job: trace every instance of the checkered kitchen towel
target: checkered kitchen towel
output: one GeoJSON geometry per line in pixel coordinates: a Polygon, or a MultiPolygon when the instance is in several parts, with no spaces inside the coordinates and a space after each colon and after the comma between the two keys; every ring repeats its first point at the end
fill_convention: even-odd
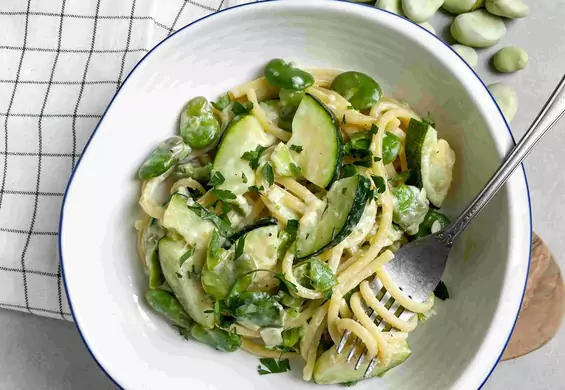
{"type": "Polygon", "coordinates": [[[253,0],[0,0],[0,307],[13,309],[72,321],[62,282],[58,253],[57,233],[62,196],[71,173],[84,146],[110,100],[131,69],[150,49],[177,29],[208,14],[253,0]]]}

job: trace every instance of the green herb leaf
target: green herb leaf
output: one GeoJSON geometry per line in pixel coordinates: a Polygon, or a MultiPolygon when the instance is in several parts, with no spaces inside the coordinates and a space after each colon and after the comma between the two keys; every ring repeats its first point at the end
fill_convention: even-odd
{"type": "Polygon", "coordinates": [[[371,167],[371,163],[370,161],[362,160],[357,160],[359,161],[355,161],[352,163],[356,166],[361,166],[369,168],[371,167]]]}
{"type": "Polygon", "coordinates": [[[180,257],[179,262],[179,267],[182,267],[185,261],[191,257],[194,253],[195,249],[193,246],[189,246],[189,249],[180,257]]]}
{"type": "Polygon", "coordinates": [[[186,206],[202,219],[211,221],[216,227],[221,235],[225,237],[229,237],[233,235],[234,231],[230,224],[225,221],[221,219],[216,215],[212,213],[205,208],[201,205],[197,203],[193,205],[186,206]]]}
{"type": "Polygon", "coordinates": [[[200,279],[200,276],[196,271],[194,264],[192,267],[192,270],[187,272],[187,277],[192,280],[196,280],[200,279]]]}
{"type": "Polygon", "coordinates": [[[373,156],[373,161],[376,162],[378,162],[382,160],[382,158],[377,156],[375,156],[374,158],[373,156]]]}
{"type": "Polygon", "coordinates": [[[177,278],[181,279],[182,278],[182,274],[178,273],[180,272],[175,272],[175,273],[177,277],[177,278]]]}
{"type": "Polygon", "coordinates": [[[210,181],[210,185],[214,186],[215,187],[220,185],[224,183],[225,181],[225,177],[218,171],[214,171],[213,175],[211,177],[210,181]]]}
{"type": "Polygon", "coordinates": [[[237,260],[244,252],[245,241],[246,235],[243,235],[237,242],[235,250],[235,259],[237,260]]]}
{"type": "Polygon", "coordinates": [[[262,369],[260,365],[258,368],[258,373],[261,375],[273,374],[278,373],[283,373],[291,370],[290,365],[288,359],[280,359],[280,360],[272,358],[261,358],[260,360],[261,364],[266,368],[262,369]]]}
{"type": "Polygon", "coordinates": [[[261,327],[278,327],[282,326],[283,320],[283,308],[278,302],[276,297],[272,296],[265,292],[251,292],[245,291],[233,296],[230,295],[229,302],[230,310],[239,322],[246,322],[261,327]]]}
{"type": "Polygon", "coordinates": [[[171,325],[179,331],[179,334],[187,340],[189,340],[190,334],[190,329],[185,328],[180,326],[175,325],[171,325]]]}
{"type": "Polygon", "coordinates": [[[300,327],[296,328],[285,329],[282,333],[283,344],[281,350],[284,350],[284,352],[289,352],[287,351],[293,350],[296,345],[305,334],[305,327],[300,327]]]}
{"type": "Polygon", "coordinates": [[[242,172],[242,181],[243,183],[247,183],[248,181],[248,180],[244,172],[242,172]]]}
{"type": "Polygon", "coordinates": [[[255,150],[245,152],[242,156],[241,158],[244,160],[249,161],[249,162],[251,169],[256,170],[258,167],[259,163],[259,159],[261,155],[267,148],[263,147],[262,145],[258,145],[255,150]]]}
{"type": "Polygon", "coordinates": [[[348,108],[346,109],[350,110],[354,110],[354,107],[351,105],[350,105],[346,107],[348,108]]]}
{"type": "Polygon", "coordinates": [[[344,381],[343,386],[348,387],[352,387],[358,384],[360,382],[358,381],[348,381],[350,382],[345,382],[344,381]]]}
{"type": "Polygon", "coordinates": [[[295,284],[289,281],[285,278],[284,274],[280,273],[276,273],[275,275],[274,273],[274,278],[275,278],[282,282],[284,286],[286,286],[287,289],[289,293],[291,291],[297,293],[298,292],[297,288],[295,284]]]}
{"type": "Polygon", "coordinates": [[[217,102],[211,102],[212,106],[220,111],[223,111],[230,103],[230,99],[228,94],[226,93],[219,98],[217,102]]]}
{"type": "Polygon", "coordinates": [[[345,178],[353,176],[357,174],[358,173],[357,168],[353,165],[349,164],[342,166],[342,178],[345,178]]]}
{"type": "Polygon", "coordinates": [[[243,104],[240,104],[242,103],[235,101],[232,107],[232,111],[234,115],[238,115],[250,113],[253,109],[253,103],[251,102],[247,102],[243,104]]]}
{"type": "Polygon", "coordinates": [[[435,128],[436,124],[434,119],[431,113],[429,111],[427,115],[428,116],[426,116],[422,118],[421,122],[427,125],[435,128]]]}
{"type": "Polygon", "coordinates": [[[273,169],[270,163],[265,163],[262,168],[262,173],[270,188],[274,183],[274,174],[273,169]]]}
{"type": "Polygon", "coordinates": [[[295,144],[291,145],[289,149],[292,151],[293,151],[299,154],[303,151],[303,147],[299,145],[293,145],[295,144]]]}
{"type": "Polygon", "coordinates": [[[299,224],[298,220],[290,219],[292,220],[288,220],[287,225],[285,229],[279,233],[279,239],[278,256],[279,260],[283,258],[288,250],[296,239],[298,230],[299,224]]]}
{"type": "Polygon", "coordinates": [[[370,134],[373,135],[377,134],[378,130],[378,128],[374,123],[373,125],[372,123],[371,128],[369,131],[370,134]]]}
{"type": "Polygon", "coordinates": [[[236,199],[236,195],[230,191],[228,190],[213,189],[212,192],[215,196],[223,202],[236,199]]]}
{"type": "Polygon", "coordinates": [[[434,291],[434,295],[438,298],[442,300],[445,300],[450,298],[449,293],[447,288],[444,282],[440,281],[434,291]]]}
{"type": "Polygon", "coordinates": [[[411,172],[410,170],[408,171],[406,171],[398,173],[396,176],[388,180],[391,181],[398,181],[405,180],[410,176],[411,172]]]}
{"type": "Polygon", "coordinates": [[[371,176],[372,179],[375,185],[375,187],[378,193],[384,193],[386,190],[386,184],[384,178],[380,176],[371,176]]]}
{"type": "Polygon", "coordinates": [[[346,123],[346,118],[345,114],[343,114],[342,121],[342,125],[346,124],[347,122],[346,123]]]}
{"type": "Polygon", "coordinates": [[[337,285],[337,278],[328,265],[317,259],[315,259],[310,262],[310,268],[308,276],[311,282],[312,287],[317,291],[326,293],[329,291],[330,295],[333,287],[337,285]]]}
{"type": "Polygon", "coordinates": [[[302,170],[300,167],[293,163],[290,163],[290,170],[292,174],[294,177],[298,177],[302,176],[302,170]]]}
{"type": "Polygon", "coordinates": [[[252,186],[248,187],[248,189],[250,192],[255,192],[259,193],[259,192],[264,190],[264,187],[262,186],[259,187],[255,186],[252,186]]]}

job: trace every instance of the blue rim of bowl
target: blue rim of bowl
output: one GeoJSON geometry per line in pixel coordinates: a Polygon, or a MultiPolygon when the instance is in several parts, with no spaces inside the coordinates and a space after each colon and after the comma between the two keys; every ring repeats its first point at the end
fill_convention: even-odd
{"type": "MultiPolygon", "coordinates": [[[[166,41],[178,33],[206,19],[218,14],[228,12],[234,9],[252,6],[256,4],[275,2],[280,0],[255,0],[257,1],[238,5],[226,9],[213,12],[182,27],[158,43],[141,58],[131,70],[110,101],[85,146],[70,177],[63,197],[59,223],[59,236],[58,240],[59,252],[63,282],[68,299],[70,311],[82,341],[93,359],[105,375],[117,386],[122,389],[124,388],[111,376],[97,359],[84,336],[75,317],[71,296],[69,292],[66,279],[63,255],[61,249],[62,226],[65,206],[68,192],[82,159],[86,152],[91,141],[95,135],[108,110],[129,78],[141,63],[148,58],[150,54],[166,41]]],[[[495,104],[506,125],[507,130],[514,147],[516,144],[515,139],[508,123],[496,101],[482,80],[472,68],[465,62],[463,58],[446,43],[434,34],[418,24],[413,22],[408,19],[386,10],[379,9],[373,6],[367,4],[357,3],[346,0],[332,0],[332,1],[345,3],[360,7],[366,7],[378,12],[384,12],[409,22],[417,26],[426,33],[429,34],[446,46],[461,59],[468,68],[484,87],[495,104]]],[[[487,375],[478,389],[482,388],[490,377],[498,364],[509,342],[517,321],[518,320],[519,310],[523,301],[527,282],[526,278],[519,307],[515,319],[503,348],[490,371],[487,375]]],[[[528,201],[530,236],[530,240],[529,256],[527,270],[527,275],[529,272],[531,256],[532,222],[531,200],[528,181],[524,166],[521,163],[521,166],[526,186],[526,194],[528,201]]]]}

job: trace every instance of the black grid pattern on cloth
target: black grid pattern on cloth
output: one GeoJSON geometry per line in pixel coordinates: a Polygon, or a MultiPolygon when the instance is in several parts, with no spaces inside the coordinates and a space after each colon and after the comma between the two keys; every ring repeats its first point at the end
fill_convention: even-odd
{"type": "Polygon", "coordinates": [[[105,108],[132,68],[152,47],[184,25],[216,11],[252,1],[248,0],[98,0],[1,0],[0,6],[0,124],[0,307],[68,320],[72,318],[62,282],[57,246],[59,214],[65,187],[87,140],[96,126],[105,108]]]}

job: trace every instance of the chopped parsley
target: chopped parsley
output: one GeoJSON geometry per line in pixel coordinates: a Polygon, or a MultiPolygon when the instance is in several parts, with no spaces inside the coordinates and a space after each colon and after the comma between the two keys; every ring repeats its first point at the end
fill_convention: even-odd
{"type": "Polygon", "coordinates": [[[440,281],[434,291],[434,295],[438,298],[442,300],[445,300],[450,298],[449,293],[447,288],[444,282],[440,281]]]}
{"type": "Polygon", "coordinates": [[[175,272],[175,273],[177,277],[177,278],[181,279],[182,278],[182,274],[178,273],[180,272],[175,272]]]}
{"type": "Polygon", "coordinates": [[[358,173],[357,168],[353,165],[349,164],[342,166],[342,178],[345,178],[353,176],[358,173]]]}
{"type": "Polygon", "coordinates": [[[343,386],[348,387],[352,387],[358,384],[360,382],[358,381],[348,381],[350,382],[345,382],[344,381],[343,386]]]}
{"type": "Polygon", "coordinates": [[[262,168],[262,173],[270,188],[274,183],[274,174],[273,169],[270,163],[265,163],[262,168]]]}
{"type": "Polygon", "coordinates": [[[406,171],[398,173],[395,177],[394,177],[388,180],[391,181],[398,181],[405,180],[410,176],[411,172],[412,171],[406,171]]]}
{"type": "Polygon", "coordinates": [[[244,235],[237,241],[235,251],[235,259],[238,259],[244,252],[245,241],[246,235],[244,235]]]}
{"type": "Polygon", "coordinates": [[[427,116],[423,117],[421,121],[424,124],[435,128],[436,123],[435,122],[434,118],[432,117],[431,113],[428,112],[427,116]]]}
{"type": "Polygon", "coordinates": [[[289,149],[292,151],[293,151],[299,154],[303,151],[303,147],[299,145],[293,145],[295,144],[291,145],[289,149]]]}
{"type": "Polygon", "coordinates": [[[289,281],[285,278],[284,274],[280,273],[276,273],[275,275],[274,273],[274,278],[278,279],[280,281],[285,285],[289,293],[291,291],[294,292],[298,292],[297,288],[295,284],[289,281]]]}
{"type": "Polygon", "coordinates": [[[183,267],[182,266],[186,260],[190,258],[194,253],[195,249],[193,246],[189,246],[189,249],[180,257],[179,262],[179,267],[183,267]]]}
{"type": "Polygon", "coordinates": [[[353,162],[353,165],[366,167],[369,168],[371,167],[371,162],[366,160],[358,160],[353,162]]]}
{"type": "Polygon", "coordinates": [[[375,187],[378,193],[384,193],[386,189],[386,185],[385,180],[383,177],[379,176],[371,176],[372,179],[375,185],[375,187]]]}
{"type": "Polygon", "coordinates": [[[253,103],[251,102],[247,102],[243,104],[239,102],[235,101],[232,107],[232,111],[236,116],[238,115],[250,113],[253,109],[253,103]]]}
{"type": "Polygon", "coordinates": [[[261,375],[273,374],[278,373],[283,373],[291,370],[288,358],[287,359],[262,358],[259,360],[264,367],[263,369],[262,366],[258,366],[258,373],[261,375]]]}
{"type": "Polygon", "coordinates": [[[341,195],[346,195],[347,191],[347,188],[343,188],[341,192],[343,194],[341,195]]]}
{"type": "Polygon", "coordinates": [[[228,95],[229,94],[224,94],[219,98],[217,102],[211,102],[212,106],[220,111],[223,111],[230,103],[230,99],[228,95]]]}
{"type": "Polygon", "coordinates": [[[296,177],[300,177],[302,174],[302,170],[300,167],[293,163],[290,163],[290,170],[293,176],[296,177]]]}
{"type": "Polygon", "coordinates": [[[236,199],[236,195],[230,191],[228,190],[213,189],[212,192],[214,195],[224,203],[227,201],[236,199]]]}
{"type": "Polygon", "coordinates": [[[347,123],[346,120],[346,116],[344,113],[342,119],[342,124],[346,124],[347,123]]]}
{"type": "Polygon", "coordinates": [[[259,193],[259,192],[264,190],[264,187],[262,186],[259,187],[255,186],[249,186],[248,189],[250,192],[255,192],[259,193]]]}
{"type": "Polygon", "coordinates": [[[248,181],[248,180],[244,172],[242,172],[242,181],[243,183],[247,183],[248,181]]]}
{"type": "Polygon", "coordinates": [[[376,162],[378,162],[382,160],[382,158],[377,156],[375,156],[374,158],[373,156],[373,161],[376,162]]]}
{"type": "Polygon", "coordinates": [[[347,108],[349,110],[354,110],[354,107],[352,105],[348,105],[347,108]]]}
{"type": "Polygon", "coordinates": [[[214,171],[214,172],[211,177],[210,181],[210,185],[214,186],[215,187],[220,185],[224,183],[225,181],[225,177],[218,171],[214,171]]]}
{"type": "Polygon", "coordinates": [[[245,152],[242,156],[241,158],[244,160],[249,161],[249,166],[250,164],[251,169],[256,170],[258,167],[259,163],[259,159],[261,155],[267,148],[263,147],[262,145],[258,145],[255,150],[245,152]]]}

